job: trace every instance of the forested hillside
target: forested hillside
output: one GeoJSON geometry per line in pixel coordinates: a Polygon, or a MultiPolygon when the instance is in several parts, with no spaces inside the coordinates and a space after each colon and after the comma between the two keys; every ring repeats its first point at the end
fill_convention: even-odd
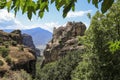
{"type": "Polygon", "coordinates": [[[39,80],[119,80],[120,78],[120,64],[119,66],[120,60],[120,53],[119,55],[120,49],[120,40],[119,42],[120,36],[120,1],[117,1],[106,14],[102,14],[101,12],[97,11],[95,15],[92,17],[90,26],[88,30],[86,30],[85,35],[81,37],[79,37],[79,42],[85,46],[84,50],[82,51],[77,51],[68,53],[66,56],[58,60],[47,64],[42,68],[37,71],[36,75],[36,79],[39,80]]]}
{"type": "MultiPolygon", "coordinates": [[[[88,14],[89,19],[91,20],[89,28],[87,30],[85,24],[81,22],[70,22],[65,26],[60,27],[56,29],[55,27],[54,29],[52,39],[46,46],[46,48],[43,53],[43,56],[37,58],[37,63],[36,60],[36,56],[34,62],[36,62],[36,70],[35,67],[35,63],[32,64],[28,62],[27,65],[28,63],[27,69],[29,74],[32,69],[35,74],[31,77],[32,75],[27,74],[24,70],[20,70],[16,71],[13,75],[7,74],[1,75],[0,79],[4,80],[8,80],[11,76],[16,80],[20,79],[21,80],[120,80],[120,0],[110,0],[110,4],[105,0],[92,0],[93,1],[92,5],[93,3],[97,8],[99,2],[103,1],[102,8],[104,10],[101,12],[99,11],[96,12],[95,15],[91,16],[92,15],[88,14]],[[29,66],[33,66],[34,64],[34,70],[29,66]],[[17,75],[19,76],[16,78],[13,77],[17,75]],[[101,13],[104,12],[107,11],[105,14],[101,13]],[[107,3],[110,5],[105,5],[107,3]],[[110,8],[109,10],[106,9],[110,8]],[[110,7],[112,4],[111,8],[110,7]]],[[[73,6],[73,10],[75,6],[68,4],[70,5],[65,4],[66,5],[68,5],[64,7],[65,11],[64,9],[63,17],[65,17],[67,13],[71,8],[73,6]]],[[[0,63],[0,71],[1,69],[2,71],[1,66],[4,67],[3,63],[5,63],[5,59],[6,60],[6,64],[9,64],[6,59],[4,57],[0,57],[1,58],[0,63]]],[[[56,6],[58,9],[65,3],[57,4],[58,2],[62,2],[62,0],[56,0],[56,6]]],[[[32,15],[31,13],[27,18],[31,19],[32,15]]],[[[0,56],[2,56],[3,51],[0,51],[0,56]]],[[[5,45],[3,46],[7,48],[9,48],[9,46],[5,45]]],[[[43,17],[43,13],[38,16],[43,17]]],[[[74,3],[78,0],[73,0],[74,3]]],[[[55,0],[50,0],[54,2],[55,2],[55,0]]],[[[88,0],[89,3],[91,0],[88,0]]],[[[65,0],[65,2],[67,1],[69,0],[65,0]]],[[[47,6],[48,8],[48,4],[46,4],[47,6]]],[[[28,11],[30,13],[29,8],[28,11]]],[[[47,8],[45,7],[46,8],[42,10],[44,10],[47,8]]],[[[47,1],[49,0],[44,0],[47,1]]]]}

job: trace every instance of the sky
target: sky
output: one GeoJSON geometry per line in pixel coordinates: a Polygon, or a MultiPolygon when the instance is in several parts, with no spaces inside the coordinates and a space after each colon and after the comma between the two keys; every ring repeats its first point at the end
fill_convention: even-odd
{"type": "Polygon", "coordinates": [[[83,22],[88,28],[90,24],[90,19],[88,19],[87,14],[87,13],[91,13],[91,15],[94,15],[97,10],[100,8],[96,9],[98,8],[94,8],[96,7],[90,3],[87,2],[87,0],[78,0],[75,6],[75,10],[74,12],[70,11],[67,16],[68,17],[64,18],[62,16],[63,12],[62,14],[62,9],[59,11],[56,10],[55,5],[56,4],[49,5],[49,12],[45,12],[43,18],[41,19],[37,16],[33,15],[31,22],[29,19],[28,19],[26,14],[22,15],[21,11],[18,12],[16,17],[15,17],[13,12],[12,11],[8,13],[6,9],[1,9],[0,12],[0,29],[29,29],[39,27],[43,29],[47,30],[51,32],[53,32],[53,28],[55,27],[57,28],[63,25],[64,27],[65,25],[68,21],[83,22]]]}

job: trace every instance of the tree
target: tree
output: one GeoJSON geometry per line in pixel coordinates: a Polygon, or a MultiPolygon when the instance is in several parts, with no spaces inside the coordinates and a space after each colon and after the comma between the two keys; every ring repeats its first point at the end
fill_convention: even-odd
{"type": "MultiPolygon", "coordinates": [[[[54,2],[55,4],[55,6],[58,11],[61,9],[59,8],[63,8],[63,17],[66,17],[67,13],[71,10],[74,11],[75,9],[75,3],[78,1],[76,0],[0,0],[0,9],[7,8],[8,12],[11,10],[14,10],[15,16],[19,10],[22,10],[22,14],[28,13],[27,14],[28,18],[31,20],[33,14],[37,15],[36,14],[37,12],[37,14],[41,19],[43,16],[45,11],[49,11],[49,3],[53,4],[54,2]]],[[[104,14],[112,5],[115,0],[92,0],[88,0],[88,4],[89,3],[92,1],[92,4],[95,5],[96,8],[98,8],[98,4],[102,2],[101,7],[102,5],[101,10],[104,14]]]]}
{"type": "Polygon", "coordinates": [[[83,56],[83,61],[79,63],[79,64],[73,72],[72,76],[71,74],[73,80],[119,80],[120,78],[120,63],[119,65],[120,59],[120,39],[120,13],[120,1],[116,1],[110,9],[107,14],[103,14],[99,12],[96,12],[95,16],[93,16],[90,27],[87,32],[86,37],[87,35],[88,39],[87,41],[91,43],[91,48],[88,48],[88,50],[83,56]]]}
{"type": "Polygon", "coordinates": [[[65,57],[63,57],[57,61],[46,64],[45,65],[44,67],[40,69],[38,68],[36,75],[36,80],[71,80],[71,77],[70,76],[73,69],[74,71],[74,69],[78,64],[79,61],[81,61],[81,56],[83,53],[83,51],[71,51],[73,52],[68,52],[66,56],[65,54],[65,57]]]}

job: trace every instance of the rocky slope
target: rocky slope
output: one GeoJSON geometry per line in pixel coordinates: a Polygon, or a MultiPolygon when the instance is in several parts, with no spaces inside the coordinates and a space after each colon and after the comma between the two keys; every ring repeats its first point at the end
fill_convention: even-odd
{"type": "Polygon", "coordinates": [[[71,51],[80,50],[84,48],[84,46],[80,44],[78,44],[78,36],[83,36],[86,29],[85,23],[84,25],[82,22],[68,22],[66,26],[62,26],[57,29],[55,27],[53,32],[53,36],[52,40],[47,44],[45,51],[44,49],[44,58],[45,58],[43,62],[43,64],[49,62],[56,60],[66,55],[66,53],[71,51]]]}
{"type": "MultiPolygon", "coordinates": [[[[1,30],[0,31],[0,77],[2,77],[6,72],[19,70],[22,69],[26,70],[29,73],[34,77],[35,73],[36,56],[36,52],[32,49],[31,45],[29,45],[29,43],[24,44],[26,43],[24,41],[25,37],[22,36],[24,35],[22,35],[20,30],[15,30],[10,33],[7,33],[1,30]],[[30,46],[25,46],[28,45],[30,46]]],[[[30,40],[31,42],[32,40],[32,38],[30,38],[28,41],[30,40]]],[[[34,47],[33,43],[32,46],[34,47]]]]}

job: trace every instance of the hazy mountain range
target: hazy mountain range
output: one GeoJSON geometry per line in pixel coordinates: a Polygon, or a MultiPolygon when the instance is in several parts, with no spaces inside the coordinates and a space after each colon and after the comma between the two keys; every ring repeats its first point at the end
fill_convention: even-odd
{"type": "MultiPolygon", "coordinates": [[[[36,47],[42,48],[40,47],[45,47],[45,46],[48,42],[49,41],[52,39],[52,33],[39,27],[37,28],[28,29],[24,30],[21,30],[23,34],[24,33],[31,35],[33,39],[33,41],[36,47]]],[[[13,31],[13,29],[6,29],[3,31],[9,32],[13,31]]]]}

